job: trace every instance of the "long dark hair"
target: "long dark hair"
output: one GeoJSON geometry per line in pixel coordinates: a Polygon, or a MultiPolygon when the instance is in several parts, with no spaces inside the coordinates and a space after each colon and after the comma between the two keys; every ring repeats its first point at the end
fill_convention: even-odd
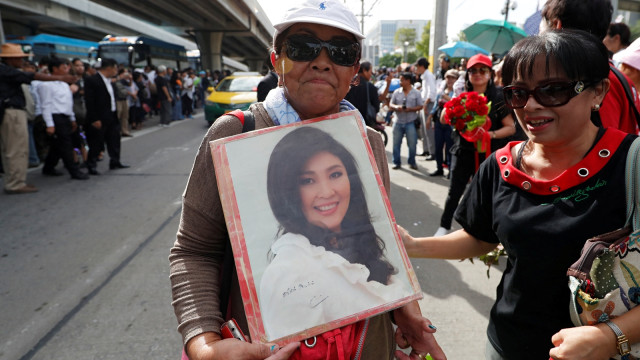
{"type": "Polygon", "coordinates": [[[364,265],[370,270],[369,281],[374,280],[387,285],[390,275],[396,273],[394,268],[385,258],[383,253],[385,248],[384,242],[378,237],[372,224],[362,183],[358,174],[357,162],[345,147],[324,131],[311,127],[301,127],[284,136],[275,147],[269,160],[267,176],[267,192],[272,211],[280,225],[280,234],[289,233],[301,234],[309,239],[310,243],[316,246],[322,246],[327,250],[338,254],[350,262],[364,265]],[[299,186],[299,177],[305,164],[314,156],[322,152],[327,152],[339,158],[345,167],[350,183],[350,200],[349,207],[341,224],[341,233],[336,233],[308,222],[302,210],[299,186]]]}

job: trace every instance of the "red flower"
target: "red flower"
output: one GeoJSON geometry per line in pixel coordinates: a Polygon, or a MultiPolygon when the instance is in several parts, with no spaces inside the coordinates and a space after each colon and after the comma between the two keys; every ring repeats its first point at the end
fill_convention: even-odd
{"type": "Polygon", "coordinates": [[[488,130],[490,126],[487,116],[490,110],[490,104],[485,96],[481,95],[476,92],[465,92],[445,103],[445,113],[444,117],[447,123],[454,127],[467,141],[474,142],[479,142],[478,148],[481,149],[489,148],[483,145],[488,142],[488,130]]]}

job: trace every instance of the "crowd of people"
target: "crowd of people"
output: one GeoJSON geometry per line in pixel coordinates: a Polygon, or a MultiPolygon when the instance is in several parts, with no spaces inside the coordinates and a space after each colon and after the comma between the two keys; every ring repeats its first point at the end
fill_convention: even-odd
{"type": "Polygon", "coordinates": [[[43,176],[60,176],[64,173],[56,168],[61,159],[71,179],[86,180],[92,175],[98,175],[97,162],[102,160],[106,151],[109,156],[109,169],[114,170],[130,167],[120,161],[120,147],[121,137],[133,137],[132,131],[142,129],[144,120],[154,115],[160,115],[160,126],[168,126],[171,121],[193,118],[195,108],[204,106],[208,87],[215,86],[223,74],[219,71],[176,70],[162,66],[147,66],[143,69],[128,69],[109,58],[102,59],[91,66],[77,58],[71,60],[54,56],[40,58],[36,63],[26,59],[32,54],[26,54],[18,44],[7,43],[2,45],[0,71],[0,98],[2,102],[2,129],[0,129],[1,151],[0,171],[4,173],[4,191],[8,194],[22,194],[36,192],[38,188],[26,182],[27,169],[41,166],[43,176]]]}
{"type": "MultiPolygon", "coordinates": [[[[417,158],[436,161],[436,169],[428,175],[449,177],[449,189],[439,227],[433,236],[414,236],[398,228],[407,251],[411,257],[458,259],[482,255],[502,243],[508,257],[489,317],[485,358],[491,360],[520,359],[592,359],[629,358],[624,346],[640,344],[640,306],[594,325],[576,326],[571,322],[566,270],[579,256],[586,239],[625,226],[625,163],[631,143],[637,138],[640,103],[636,89],[640,82],[640,41],[630,42],[628,27],[611,22],[612,8],[609,0],[547,0],[543,8],[540,34],[522,39],[501,59],[478,54],[453,66],[448,56],[440,55],[435,73],[426,57],[404,68],[374,70],[371,63],[360,60],[363,37],[357,18],[340,0],[303,0],[276,22],[270,58],[273,68],[266,80],[274,90],[261,92],[261,101],[250,107],[255,129],[266,129],[358,109],[367,125],[366,135],[385,190],[390,192],[391,178],[383,141],[376,129],[383,123],[393,127],[392,170],[402,170],[401,145],[406,137],[409,169],[418,171],[417,158]],[[493,105],[488,113],[490,151],[482,152],[445,122],[445,103],[463,92],[483,93],[493,105]],[[375,78],[385,82],[383,92],[372,84],[375,78]],[[390,92],[393,79],[397,77],[400,87],[390,92]],[[461,229],[451,232],[453,219],[461,229]],[[419,138],[423,140],[421,155],[417,149],[419,138]]],[[[106,149],[111,170],[129,167],[120,161],[120,139],[141,128],[147,114],[158,113],[161,127],[190,116],[221,74],[182,72],[162,66],[132,72],[105,58],[95,67],[54,58],[35,64],[27,62],[20,46],[3,43],[0,55],[0,94],[3,114],[0,128],[5,194],[22,194],[38,191],[26,181],[27,166],[43,163],[42,174],[48,176],[63,175],[55,168],[61,159],[72,179],[84,180],[98,174],[97,163],[106,149]]],[[[244,124],[234,115],[224,115],[211,126],[200,145],[183,197],[182,219],[169,257],[173,304],[184,346],[184,359],[221,359],[356,358],[369,359],[447,359],[435,339],[436,327],[423,315],[417,301],[317,336],[313,342],[294,342],[284,346],[223,338],[219,328],[230,317],[247,333],[247,315],[244,311],[237,272],[225,265],[231,247],[209,145],[211,141],[242,133],[244,124]]],[[[290,183],[286,197],[267,187],[272,204],[288,201],[287,212],[276,216],[288,245],[300,245],[352,265],[358,263],[369,284],[388,287],[392,277],[366,209],[358,211],[359,231],[348,232],[345,228],[352,223],[347,207],[327,225],[321,215],[300,210],[304,197],[313,197],[301,175],[309,172],[311,158],[329,159],[341,171],[328,172],[327,181],[339,181],[344,191],[358,181],[348,160],[337,155],[341,147],[315,132],[307,136],[324,141],[319,149],[278,150],[278,166],[295,157],[293,175],[273,166],[271,183],[290,183]],[[365,262],[344,254],[345,249],[364,247],[355,238],[376,251],[365,262]]],[[[291,313],[275,301],[271,304],[283,317],[291,313]]],[[[274,247],[274,262],[287,262],[274,247]]],[[[305,146],[312,141],[296,132],[305,146]]]]}

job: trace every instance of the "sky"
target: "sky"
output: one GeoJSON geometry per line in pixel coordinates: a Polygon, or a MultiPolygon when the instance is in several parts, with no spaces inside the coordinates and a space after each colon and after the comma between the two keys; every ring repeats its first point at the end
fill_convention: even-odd
{"type": "MultiPolygon", "coordinates": [[[[447,41],[457,40],[457,36],[463,29],[477,21],[485,19],[491,19],[504,20],[501,10],[505,4],[506,0],[449,0],[447,31],[447,41]]],[[[364,0],[364,8],[365,14],[371,9],[365,20],[365,34],[378,20],[398,20],[402,19],[431,20],[435,0],[364,0]]],[[[509,11],[508,21],[513,22],[522,27],[526,19],[536,11],[538,0],[510,0],[512,4],[516,3],[515,9],[509,11]]],[[[302,0],[257,0],[266,13],[272,23],[276,23],[290,6],[297,3],[302,0]]],[[[361,0],[345,0],[347,6],[356,14],[361,13],[362,5],[361,0]]],[[[539,0],[541,9],[545,0],[539,0]]]]}

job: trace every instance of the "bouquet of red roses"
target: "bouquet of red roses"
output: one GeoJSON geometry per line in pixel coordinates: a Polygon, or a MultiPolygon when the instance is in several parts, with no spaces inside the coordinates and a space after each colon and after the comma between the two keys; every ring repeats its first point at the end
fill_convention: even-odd
{"type": "Polygon", "coordinates": [[[491,106],[486,97],[475,92],[465,92],[445,103],[444,108],[445,112],[444,117],[447,123],[451,125],[465,140],[477,143],[478,152],[490,152],[490,141],[489,130],[491,126],[491,122],[488,116],[491,106]]]}

